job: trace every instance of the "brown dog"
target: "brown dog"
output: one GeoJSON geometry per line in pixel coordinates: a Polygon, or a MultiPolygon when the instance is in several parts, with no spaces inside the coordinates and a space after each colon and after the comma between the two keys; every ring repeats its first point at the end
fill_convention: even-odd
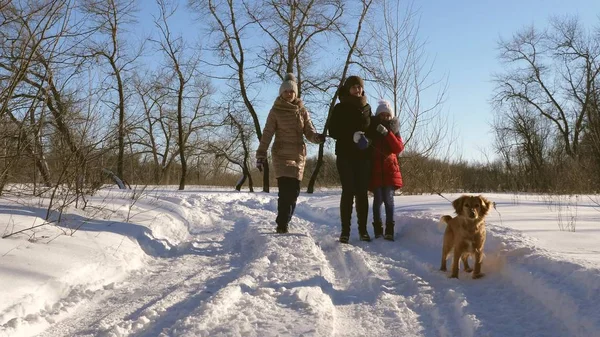
{"type": "Polygon", "coordinates": [[[472,276],[473,280],[485,276],[481,272],[481,268],[483,257],[483,250],[486,237],[485,223],[484,219],[493,203],[482,196],[472,196],[464,195],[453,201],[452,204],[457,214],[454,218],[446,214],[440,218],[440,223],[445,223],[446,227],[443,239],[443,244],[440,271],[446,271],[446,261],[451,251],[454,251],[451,269],[451,278],[458,278],[459,264],[459,260],[462,260],[465,272],[473,272],[472,276]],[[469,255],[473,256],[475,261],[474,270],[469,267],[468,260],[469,255]]]}

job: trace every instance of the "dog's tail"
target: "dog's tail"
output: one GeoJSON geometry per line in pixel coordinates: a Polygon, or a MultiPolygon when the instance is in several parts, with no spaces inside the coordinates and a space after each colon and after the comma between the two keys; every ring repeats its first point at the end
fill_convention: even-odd
{"type": "Polygon", "coordinates": [[[444,230],[446,227],[448,223],[452,218],[453,217],[449,215],[445,215],[441,217],[438,224],[438,228],[441,230],[444,230]]]}

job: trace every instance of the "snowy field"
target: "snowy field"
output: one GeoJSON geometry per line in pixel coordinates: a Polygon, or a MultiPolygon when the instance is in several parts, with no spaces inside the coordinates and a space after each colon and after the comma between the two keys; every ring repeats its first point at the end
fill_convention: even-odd
{"type": "MultiPolygon", "coordinates": [[[[474,280],[462,271],[459,279],[449,279],[439,268],[443,230],[438,227],[439,216],[454,212],[449,202],[437,195],[395,197],[396,241],[359,242],[355,223],[349,245],[339,244],[339,191],[323,191],[310,195],[302,193],[288,234],[274,234],[277,193],[249,193],[190,188],[184,192],[165,189],[146,190],[142,196],[132,199],[131,192],[107,188],[91,199],[86,210],[72,209],[66,211],[59,226],[46,225],[0,240],[0,336],[434,336],[457,337],[484,336],[600,336],[600,197],[484,194],[498,206],[487,218],[487,238],[482,279],[474,280]]],[[[46,212],[44,202],[4,197],[0,201],[0,222],[3,235],[43,223],[46,212]]],[[[443,196],[453,201],[459,194],[448,194],[443,196]]]]}

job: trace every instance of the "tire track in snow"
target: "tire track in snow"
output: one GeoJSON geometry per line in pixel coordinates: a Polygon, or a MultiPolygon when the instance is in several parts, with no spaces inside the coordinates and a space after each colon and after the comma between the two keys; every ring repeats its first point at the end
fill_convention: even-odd
{"type": "MultiPolygon", "coordinates": [[[[332,313],[331,331],[323,330],[314,332],[314,336],[355,336],[376,335],[380,336],[397,335],[416,336],[421,328],[415,313],[410,310],[402,301],[397,300],[398,295],[391,293],[381,293],[380,289],[383,283],[388,282],[386,274],[378,274],[376,269],[370,265],[371,259],[360,251],[346,250],[332,250],[319,246],[314,236],[322,234],[314,231],[315,224],[300,217],[295,217],[290,226],[292,233],[302,235],[302,240],[298,239],[300,245],[293,246],[297,250],[303,250],[304,257],[311,257],[316,260],[320,275],[317,282],[313,282],[318,288],[319,295],[324,295],[328,298],[321,302],[327,302],[327,307],[332,313]]],[[[285,235],[276,237],[274,242],[280,242],[287,239],[285,235]]],[[[301,286],[305,281],[296,281],[293,286],[301,286]]],[[[251,207],[263,207],[258,204],[251,207]]]]}
{"type": "MultiPolygon", "coordinates": [[[[319,290],[322,280],[318,266],[308,270],[306,280],[297,280],[298,271],[306,269],[303,263],[295,266],[297,271],[283,278],[292,257],[283,255],[294,255],[300,260],[306,257],[312,258],[310,252],[286,248],[287,243],[291,245],[307,237],[291,235],[270,237],[274,212],[261,210],[266,205],[253,199],[233,201],[216,195],[208,197],[188,198],[184,200],[169,199],[174,203],[189,203],[190,207],[196,206],[205,211],[215,212],[212,225],[234,228],[223,237],[222,248],[214,247],[218,239],[207,239],[204,235],[219,232],[213,227],[207,231],[190,229],[194,242],[184,242],[177,246],[177,254],[164,254],[149,266],[149,270],[138,274],[101,297],[97,297],[88,303],[88,308],[75,313],[67,320],[58,323],[46,330],[43,336],[67,335],[120,336],[131,336],[212,335],[222,333],[228,335],[256,335],[257,331],[263,336],[284,334],[330,336],[333,313],[327,297],[319,290]],[[229,317],[237,313],[241,319],[230,325],[229,317]],[[283,326],[270,324],[274,319],[285,322],[283,326]],[[279,248],[284,254],[273,254],[279,248]],[[255,310],[243,310],[255,305],[255,310]],[[202,266],[204,270],[198,271],[197,266],[202,266]],[[202,249],[199,245],[209,246],[202,249]]],[[[190,223],[201,220],[211,223],[201,215],[194,220],[194,214],[186,214],[190,223]]],[[[267,208],[273,208],[272,199],[267,198],[267,208]]],[[[311,247],[302,242],[296,248],[311,247]]]]}
{"type": "Polygon", "coordinates": [[[41,336],[73,335],[86,336],[155,336],[163,330],[167,329],[177,321],[217,294],[222,286],[236,279],[243,265],[252,257],[251,246],[241,246],[239,238],[245,236],[248,229],[247,222],[238,222],[232,225],[225,223],[217,223],[219,230],[210,232],[218,238],[197,237],[195,241],[182,244],[175,256],[156,260],[148,266],[147,271],[138,271],[126,281],[121,283],[112,291],[90,301],[86,310],[82,310],[46,330],[41,336]],[[230,225],[232,230],[226,231],[230,225]],[[225,234],[219,237],[224,230],[225,234]]]}
{"type": "MultiPolygon", "coordinates": [[[[536,336],[593,336],[598,329],[600,319],[593,309],[600,298],[599,286],[591,280],[598,280],[599,272],[582,268],[568,262],[552,261],[538,248],[527,247],[529,239],[517,232],[488,223],[488,238],[486,244],[486,255],[483,268],[488,277],[480,280],[471,280],[466,273],[457,286],[461,288],[467,302],[483,325],[476,331],[492,336],[521,335],[535,331],[536,336]],[[506,321],[515,322],[507,326],[506,321]],[[479,302],[475,299],[486,299],[479,302]]],[[[401,221],[406,223],[406,242],[404,246],[423,263],[437,270],[440,252],[436,252],[436,235],[441,242],[441,232],[437,236],[434,224],[425,219],[403,217],[401,221]]]]}
{"type": "MultiPolygon", "coordinates": [[[[295,217],[291,225],[293,233],[286,235],[267,235],[267,239],[257,256],[263,256],[249,265],[241,278],[231,285],[236,287],[236,300],[248,306],[257,306],[247,298],[266,294],[292,310],[286,317],[300,316],[304,319],[292,319],[286,329],[273,332],[267,323],[252,333],[260,336],[281,334],[313,336],[356,335],[420,335],[421,328],[415,313],[392,292],[380,293],[382,283],[389,283],[386,275],[373,275],[376,270],[369,265],[369,257],[359,251],[337,252],[344,256],[337,259],[330,257],[316,242],[313,236],[314,224],[295,217]],[[317,326],[311,330],[301,330],[301,326],[317,326]]],[[[236,306],[228,306],[224,311],[214,308],[226,308],[216,300],[210,312],[198,312],[193,315],[203,318],[185,320],[172,329],[173,335],[187,335],[201,330],[201,335],[219,334],[237,335],[245,328],[238,322],[246,320],[260,322],[266,320],[261,317],[248,318],[236,313],[236,306]],[[215,323],[209,327],[209,322],[215,323]]],[[[272,232],[275,204],[272,200],[249,200],[242,203],[246,208],[237,212],[252,217],[253,222],[265,223],[256,230],[272,232]]],[[[276,318],[282,316],[273,309],[273,304],[266,300],[263,309],[276,318]]],[[[247,310],[253,314],[257,310],[247,310]]]]}
{"type": "MultiPolygon", "coordinates": [[[[438,271],[441,246],[442,233],[437,229],[437,222],[430,216],[424,219],[408,216],[396,217],[398,230],[396,242],[376,241],[369,243],[354,241],[350,248],[354,250],[362,249],[367,256],[388,265],[387,270],[396,280],[400,279],[406,281],[405,286],[394,290],[399,294],[413,295],[414,303],[411,308],[423,317],[428,317],[422,324],[424,328],[423,333],[428,336],[491,336],[524,335],[536,330],[536,336],[577,336],[581,334],[570,333],[569,321],[548,319],[553,316],[551,311],[506,278],[501,272],[502,268],[501,260],[489,252],[483,267],[488,276],[480,280],[471,280],[468,274],[461,273],[460,280],[448,279],[447,275],[438,271]],[[507,325],[506,321],[515,323],[507,325]]],[[[338,226],[331,221],[328,212],[302,203],[297,212],[303,217],[319,223],[315,228],[315,233],[322,233],[326,242],[335,242],[337,236],[326,233],[338,233],[338,226]]]]}
{"type": "Polygon", "coordinates": [[[406,250],[402,253],[413,255],[422,271],[438,274],[440,284],[453,289],[462,294],[468,307],[480,322],[476,335],[493,336],[520,335],[527,335],[535,331],[535,336],[570,336],[564,321],[549,319],[553,316],[547,308],[512,283],[506,276],[504,262],[501,257],[497,256],[488,244],[487,254],[483,267],[486,277],[479,280],[472,280],[469,274],[462,272],[460,280],[448,279],[446,274],[437,271],[441,252],[434,252],[435,246],[420,245],[417,238],[407,232],[409,237],[404,246],[406,250]]]}
{"type": "Polygon", "coordinates": [[[304,234],[272,235],[274,228],[273,197],[264,197],[233,201],[229,199],[220,201],[218,196],[211,199],[212,204],[222,203],[226,210],[227,217],[237,222],[247,222],[250,229],[240,240],[253,247],[253,257],[249,259],[236,279],[224,286],[219,293],[201,305],[198,309],[176,323],[162,335],[197,336],[227,335],[232,336],[272,336],[285,335],[330,336],[332,316],[327,296],[323,295],[320,286],[322,280],[320,264],[315,262],[310,246],[306,244],[307,238],[304,234]]]}
{"type": "MultiPolygon", "coordinates": [[[[320,245],[333,266],[341,266],[352,265],[352,261],[357,259],[340,256],[340,251],[350,252],[349,257],[358,255],[365,261],[364,265],[373,267],[361,268],[365,271],[362,278],[368,278],[373,274],[379,274],[382,282],[372,290],[382,297],[392,296],[394,301],[407,308],[403,311],[405,316],[415,316],[417,321],[411,328],[412,333],[406,335],[435,336],[473,336],[473,326],[477,324],[461,305],[462,301],[460,294],[437,287],[426,278],[412,270],[413,265],[403,257],[388,254],[387,249],[396,243],[378,239],[368,243],[359,241],[356,234],[357,228],[353,226],[350,245],[341,244],[336,240],[340,230],[337,221],[339,214],[335,215],[306,203],[302,203],[297,209],[298,216],[311,222],[314,235],[321,238],[320,245]],[[383,248],[382,252],[373,251],[373,245],[383,248]],[[326,220],[332,218],[337,220],[332,221],[326,220]]],[[[344,272],[345,268],[333,267],[340,272],[340,277],[351,283],[355,276],[344,272]]],[[[394,336],[394,328],[389,331],[394,336]]],[[[359,287],[356,292],[361,292],[359,287]]]]}
{"type": "Polygon", "coordinates": [[[450,337],[455,336],[472,336],[469,329],[455,322],[456,310],[455,301],[450,305],[446,305],[437,299],[435,288],[426,280],[407,269],[405,261],[398,261],[369,251],[369,246],[376,244],[388,244],[388,242],[373,242],[369,243],[361,242],[354,238],[349,245],[338,244],[336,236],[324,234],[323,228],[316,227],[314,231],[323,233],[324,240],[320,244],[331,265],[336,271],[337,282],[343,287],[347,284],[352,284],[347,290],[354,294],[354,297],[365,300],[365,291],[368,297],[374,298],[369,305],[358,305],[351,310],[360,311],[364,317],[348,314],[350,321],[358,319],[360,323],[369,328],[364,330],[359,329],[353,334],[358,336],[376,332],[377,335],[436,336],[450,337]],[[396,312],[381,315],[380,307],[393,305],[397,308],[396,312]],[[371,326],[372,321],[378,322],[379,326],[371,326]]]}
{"type": "Polygon", "coordinates": [[[88,336],[125,336],[142,332],[165,316],[171,317],[166,312],[186,298],[193,297],[184,302],[190,306],[194,303],[211,296],[211,276],[218,278],[226,274],[228,270],[219,267],[219,263],[214,263],[198,257],[178,257],[150,264],[148,270],[135,273],[126,281],[116,285],[115,289],[85,304],[88,308],[77,312],[46,330],[41,336],[65,336],[69,335],[88,336]],[[198,275],[197,269],[190,269],[186,267],[196,264],[208,266],[207,273],[198,275]]]}
{"type": "MultiPolygon", "coordinates": [[[[580,272],[573,266],[560,265],[573,273],[573,278],[558,280],[560,272],[548,269],[551,265],[523,251],[505,257],[498,253],[507,236],[490,227],[484,269],[488,277],[473,281],[463,273],[460,280],[451,280],[438,270],[441,235],[432,216],[407,212],[407,216],[397,216],[399,231],[396,243],[379,240],[369,243],[359,242],[354,235],[351,246],[336,243],[339,231],[337,208],[334,216],[300,201],[291,228],[292,234],[273,236],[276,199],[274,195],[242,195],[233,201],[230,194],[203,194],[167,200],[188,207],[181,214],[190,234],[190,241],[177,245],[177,252],[155,259],[146,272],[139,272],[123,283],[92,294],[79,304],[79,311],[45,331],[42,336],[71,335],[115,336],[230,335],[248,336],[303,335],[308,336],[361,335],[452,336],[518,336],[534,334],[538,336],[586,336],[586,332],[596,331],[600,318],[593,316],[598,297],[597,277],[580,272]],[[561,288],[554,282],[568,282],[573,290],[557,295],[561,288]],[[206,227],[196,227],[196,223],[205,223],[206,227]],[[90,307],[81,311],[82,304],[90,307]]],[[[41,317],[51,322],[64,318],[64,314],[53,314],[41,317]]]]}
{"type": "MultiPolygon", "coordinates": [[[[170,336],[170,330],[179,320],[187,318],[191,314],[197,312],[199,307],[212,301],[220,301],[224,293],[229,293],[228,302],[236,302],[235,291],[231,291],[229,284],[239,278],[243,270],[243,266],[254,258],[254,250],[251,243],[246,244],[238,238],[246,236],[250,229],[246,221],[235,221],[232,230],[226,233],[223,243],[223,248],[219,251],[224,255],[214,261],[213,266],[218,265],[222,271],[215,273],[210,269],[206,270],[204,264],[191,261],[179,261],[184,266],[191,269],[194,275],[202,275],[207,279],[201,290],[191,289],[187,287],[177,287],[177,296],[172,296],[172,300],[162,305],[165,311],[156,317],[143,328],[133,334],[135,336],[170,336]]],[[[134,317],[134,321],[140,320],[134,317]]]]}

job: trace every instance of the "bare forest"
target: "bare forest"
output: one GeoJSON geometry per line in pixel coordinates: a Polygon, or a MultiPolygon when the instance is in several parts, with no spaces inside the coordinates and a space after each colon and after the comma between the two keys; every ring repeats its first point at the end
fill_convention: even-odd
{"type": "MultiPolygon", "coordinates": [[[[485,163],[471,163],[452,155],[452,123],[443,112],[447,79],[432,77],[433,62],[418,31],[418,9],[401,1],[375,0],[348,1],[338,0],[269,1],[198,0],[176,1],[95,0],[0,0],[0,194],[45,194],[85,206],[85,197],[106,184],[116,184],[125,189],[151,185],[177,185],[181,191],[190,185],[218,185],[233,189],[268,192],[276,180],[268,168],[261,173],[254,166],[254,155],[266,114],[285,73],[295,73],[301,95],[319,132],[327,131],[328,115],[337,101],[336,91],[348,75],[359,75],[366,79],[371,105],[383,96],[394,104],[407,150],[399,157],[406,187],[401,193],[436,193],[460,191],[511,192],[596,193],[600,184],[600,30],[581,26],[576,18],[550,18],[546,27],[527,27],[498,42],[498,61],[505,71],[489,76],[497,83],[489,101],[496,117],[493,123],[496,156],[485,163]],[[184,12],[193,18],[183,34],[179,20],[184,12]]],[[[322,145],[309,145],[312,156],[308,161],[303,185],[307,192],[338,185],[332,139],[322,145]]]]}

